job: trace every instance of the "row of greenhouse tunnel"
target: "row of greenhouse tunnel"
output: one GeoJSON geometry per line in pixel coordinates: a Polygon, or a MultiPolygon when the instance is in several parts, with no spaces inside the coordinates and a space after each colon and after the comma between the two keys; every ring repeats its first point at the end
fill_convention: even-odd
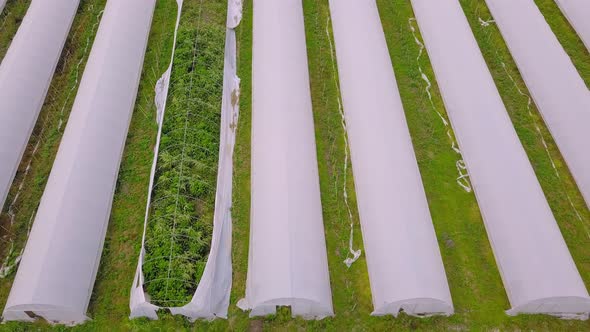
{"type": "MultiPolygon", "coordinates": [[[[181,19],[185,6],[198,6],[198,1],[178,0],[173,49],[168,68],[157,81],[154,119],[156,135],[144,220],[129,221],[142,223],[141,250],[125,259],[137,261],[136,275],[130,275],[129,317],[157,319],[162,309],[193,319],[227,318],[232,286],[232,219],[234,156],[241,94],[236,30],[242,19],[242,0],[224,0],[208,7],[218,15],[189,30],[181,19]],[[172,288],[187,284],[179,279],[189,261],[205,257],[203,263],[187,273],[193,278],[180,300],[168,298],[172,288]],[[184,233],[180,227],[203,219],[209,219],[212,228],[184,233]],[[171,95],[182,94],[187,101],[184,105],[171,95]]],[[[99,268],[124,151],[142,77],[156,0],[107,0],[79,82],[51,171],[31,223],[2,317],[4,321],[34,321],[41,318],[51,323],[78,325],[90,319],[88,309],[99,268]]],[[[251,122],[251,157],[249,243],[245,291],[236,305],[253,317],[275,314],[278,307],[290,306],[292,315],[315,321],[340,314],[334,309],[320,183],[304,14],[301,0],[253,0],[251,122]]],[[[463,10],[458,0],[410,0],[415,17],[411,23],[422,37],[423,56],[429,57],[448,117],[445,121],[465,174],[466,191],[473,190],[509,303],[506,315],[541,314],[567,319],[587,319],[590,313],[590,296],[515,127],[463,10]]],[[[450,316],[456,312],[413,142],[378,7],[374,0],[329,0],[329,21],[340,104],[352,168],[355,195],[372,299],[373,315],[450,316]]],[[[558,148],[586,206],[590,209],[590,90],[533,0],[484,0],[492,15],[490,22],[498,27],[534,103],[558,148]]],[[[72,25],[79,10],[80,0],[33,0],[0,65],[0,204],[7,208],[24,158],[31,153],[30,142],[72,25]]],[[[590,2],[586,0],[554,0],[585,46],[590,49],[590,2]]],[[[7,1],[0,0],[0,12],[7,1]]]]}

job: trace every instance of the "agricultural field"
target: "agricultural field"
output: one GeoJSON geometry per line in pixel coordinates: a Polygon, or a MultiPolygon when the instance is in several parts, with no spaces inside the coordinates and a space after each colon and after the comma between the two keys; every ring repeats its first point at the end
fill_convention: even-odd
{"type": "MultiPolygon", "coordinates": [[[[35,324],[10,323],[0,326],[1,331],[50,330],[99,331],[182,330],[332,330],[538,330],[553,331],[590,329],[590,322],[562,320],[546,316],[508,316],[503,312],[510,307],[475,198],[457,165],[462,158],[453,148],[453,130],[445,123],[446,113],[427,54],[421,50],[421,39],[409,0],[377,0],[380,14],[438,239],[456,312],[452,317],[415,318],[402,314],[397,318],[369,316],[373,308],[364,254],[349,268],[342,262],[349,257],[350,223],[354,230],[353,247],[363,249],[352,175],[339,104],[339,93],[328,0],[303,0],[324,222],[335,317],[314,322],[291,318],[290,308],[280,308],[275,316],[251,319],[235,303],[244,296],[247,272],[250,206],[250,167],[252,24],[252,0],[244,0],[243,20],[237,30],[239,75],[241,79],[240,113],[234,158],[233,250],[233,282],[228,319],[194,323],[162,311],[158,322],[145,319],[129,320],[129,295],[140,249],[148,185],[156,137],[154,87],[170,58],[176,11],[176,0],[158,0],[135,108],[122,161],[111,217],[98,275],[88,311],[93,320],[73,328],[35,324]],[[431,86],[423,78],[428,76],[431,86]]],[[[173,270],[175,282],[148,282],[147,290],[155,304],[169,305],[164,301],[189,302],[202,272],[210,244],[219,131],[226,0],[186,1],[180,26],[162,141],[147,233],[146,280],[158,280],[173,270]]],[[[492,18],[483,0],[460,0],[475,36],[516,129],[541,184],[586,286],[590,288],[590,214],[534,104],[529,105],[528,93],[496,25],[485,23],[492,18]]],[[[93,40],[97,18],[106,0],[84,0],[76,17],[34,135],[15,183],[24,183],[9,234],[18,249],[24,244],[30,219],[41,196],[65,123],[75,92],[87,55],[86,45],[93,40]],[[33,161],[27,176],[28,159],[33,161]]],[[[590,83],[590,56],[552,0],[535,0],[585,80],[590,83]]],[[[4,306],[14,273],[0,280],[0,305],[4,306]]],[[[2,216],[3,226],[10,220],[5,206],[2,216]]],[[[16,184],[6,202],[11,202],[18,191],[16,184]]],[[[9,1],[6,10],[17,7],[18,1],[9,1]]],[[[0,29],[0,53],[5,37],[0,29]]]]}
{"type": "MultiPolygon", "coordinates": [[[[529,104],[529,93],[496,26],[492,24],[487,26],[481,22],[491,19],[489,11],[483,4],[470,1],[461,1],[474,33],[499,90],[520,139],[527,153],[572,255],[586,286],[590,285],[590,232],[590,213],[550,134],[534,104],[529,104]]],[[[551,21],[561,21],[560,28],[553,30],[565,47],[574,63],[584,64],[590,62],[590,56],[582,43],[575,34],[555,4],[551,2],[555,7],[548,5],[549,1],[536,1],[541,9],[551,26],[551,21]],[[565,27],[570,30],[570,33],[565,32],[565,27]],[[566,38],[570,43],[565,43],[566,38]],[[572,42],[577,39],[577,43],[572,42]]],[[[581,65],[576,67],[583,78],[590,74],[590,70],[581,65]]]]}

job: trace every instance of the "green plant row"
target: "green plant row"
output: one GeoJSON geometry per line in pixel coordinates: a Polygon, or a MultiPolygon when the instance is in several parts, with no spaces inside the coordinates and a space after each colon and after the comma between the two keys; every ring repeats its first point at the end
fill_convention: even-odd
{"type": "Polygon", "coordinates": [[[180,24],[166,112],[164,120],[146,239],[146,255],[143,266],[146,291],[150,294],[152,303],[162,306],[179,306],[189,302],[197,287],[205,266],[210,249],[213,225],[220,129],[220,121],[223,79],[225,30],[224,21],[219,19],[225,15],[225,1],[208,1],[187,3],[180,24]]]}

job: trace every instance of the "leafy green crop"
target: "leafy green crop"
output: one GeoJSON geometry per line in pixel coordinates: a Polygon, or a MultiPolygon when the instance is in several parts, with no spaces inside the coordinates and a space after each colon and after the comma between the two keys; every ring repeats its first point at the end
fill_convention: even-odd
{"type": "Polygon", "coordinates": [[[204,269],[210,249],[213,225],[220,129],[220,119],[223,79],[225,29],[223,21],[215,19],[217,14],[225,15],[225,8],[220,6],[224,1],[188,2],[185,9],[189,14],[182,17],[179,29],[167,108],[163,126],[156,175],[146,239],[146,255],[143,267],[146,290],[152,298],[152,303],[163,306],[179,306],[188,302],[195,291],[204,269]]]}

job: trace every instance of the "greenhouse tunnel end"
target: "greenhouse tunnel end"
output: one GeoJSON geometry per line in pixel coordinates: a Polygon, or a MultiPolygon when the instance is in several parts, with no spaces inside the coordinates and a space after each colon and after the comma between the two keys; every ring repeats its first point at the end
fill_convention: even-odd
{"type": "Polygon", "coordinates": [[[73,326],[81,324],[91,319],[84,312],[80,312],[64,306],[41,304],[20,304],[18,305],[6,306],[1,319],[5,322],[10,321],[29,322],[33,322],[41,318],[51,324],[62,324],[68,326],[73,326]]]}
{"type": "Polygon", "coordinates": [[[590,315],[590,297],[568,296],[564,297],[548,297],[526,302],[516,306],[505,312],[512,317],[520,314],[544,314],[553,316],[564,319],[570,319],[587,320],[590,315]]]}
{"type": "Polygon", "coordinates": [[[404,300],[386,303],[376,308],[371,314],[373,316],[377,316],[392,315],[396,317],[402,312],[408,315],[418,317],[443,316],[451,316],[454,312],[453,304],[449,302],[432,298],[415,298],[413,299],[406,299],[404,300]]]}

